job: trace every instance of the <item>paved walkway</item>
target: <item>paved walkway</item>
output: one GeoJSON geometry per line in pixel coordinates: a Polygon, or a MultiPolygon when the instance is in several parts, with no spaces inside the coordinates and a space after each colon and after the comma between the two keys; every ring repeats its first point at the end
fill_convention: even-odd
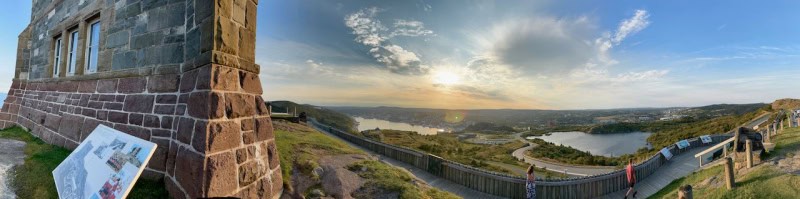
{"type": "MultiPolygon", "coordinates": [[[[676,179],[686,176],[699,169],[699,161],[695,159],[694,155],[712,146],[713,145],[709,145],[692,149],[688,151],[675,156],[664,165],[659,168],[656,172],[636,183],[635,189],[638,191],[637,198],[646,198],[654,194],[676,179]]],[[[624,197],[624,195],[627,191],[627,189],[609,194],[599,198],[619,199],[624,197]]]]}
{"type": "Polygon", "coordinates": [[[355,148],[359,149],[371,155],[378,157],[380,161],[396,167],[402,168],[408,171],[417,178],[425,182],[431,186],[452,193],[461,197],[469,199],[473,198],[488,199],[503,198],[500,197],[474,190],[448,180],[440,178],[414,166],[391,158],[387,158],[370,150],[364,148],[333,135],[322,129],[317,128],[313,125],[308,125],[311,127],[316,129],[332,138],[340,140],[355,148]]]}
{"type": "Polygon", "coordinates": [[[25,156],[24,151],[25,143],[21,141],[4,139],[0,139],[0,199],[12,199],[16,198],[16,197],[10,188],[8,182],[11,169],[13,166],[23,164],[25,156]]]}

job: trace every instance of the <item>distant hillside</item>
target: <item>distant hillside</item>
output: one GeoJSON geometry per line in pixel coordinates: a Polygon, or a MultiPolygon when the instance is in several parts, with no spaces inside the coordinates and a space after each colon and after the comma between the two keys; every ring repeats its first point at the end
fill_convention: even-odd
{"type": "Polygon", "coordinates": [[[346,130],[352,132],[357,132],[356,121],[351,117],[345,114],[341,113],[322,107],[312,105],[304,104],[299,104],[289,101],[271,101],[270,103],[273,109],[273,112],[291,112],[295,110],[299,113],[306,112],[307,116],[314,118],[319,122],[339,129],[346,130]]]}
{"type": "Polygon", "coordinates": [[[785,99],[779,99],[772,103],[772,109],[776,110],[785,109],[800,109],[800,99],[793,99],[787,98],[785,99]]]}
{"type": "Polygon", "coordinates": [[[755,103],[751,104],[719,104],[690,108],[679,112],[679,114],[685,115],[697,119],[706,119],[723,116],[740,115],[752,112],[760,109],[767,105],[763,103],[755,103]]]}
{"type": "Polygon", "coordinates": [[[465,129],[464,128],[464,132],[473,133],[487,133],[491,134],[498,133],[503,134],[501,133],[506,133],[510,134],[515,132],[515,130],[511,127],[506,126],[502,125],[498,125],[491,123],[484,122],[480,122],[469,126],[465,129]]]}

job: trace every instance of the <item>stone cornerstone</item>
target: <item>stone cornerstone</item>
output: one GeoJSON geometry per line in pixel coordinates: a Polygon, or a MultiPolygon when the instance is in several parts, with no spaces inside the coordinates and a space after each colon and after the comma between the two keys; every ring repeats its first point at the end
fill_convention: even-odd
{"type": "Polygon", "coordinates": [[[132,135],[159,144],[155,154],[148,164],[143,178],[164,179],[165,185],[173,198],[188,198],[229,196],[247,198],[278,198],[282,192],[282,179],[269,112],[261,96],[262,92],[258,66],[254,62],[257,0],[33,0],[31,24],[20,34],[14,80],[0,112],[0,127],[22,126],[46,142],[73,150],[100,123],[132,135]]]}

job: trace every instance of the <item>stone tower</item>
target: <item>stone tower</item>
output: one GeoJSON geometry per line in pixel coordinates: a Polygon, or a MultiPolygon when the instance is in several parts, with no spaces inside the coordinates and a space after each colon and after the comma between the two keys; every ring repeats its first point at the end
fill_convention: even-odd
{"type": "Polygon", "coordinates": [[[0,113],[0,127],[21,126],[46,142],[73,149],[100,123],[159,145],[143,174],[143,178],[162,179],[173,198],[232,196],[247,198],[278,198],[282,190],[282,179],[269,112],[264,104],[259,77],[259,66],[254,63],[257,0],[33,0],[31,22],[20,35],[14,79],[0,113]]]}

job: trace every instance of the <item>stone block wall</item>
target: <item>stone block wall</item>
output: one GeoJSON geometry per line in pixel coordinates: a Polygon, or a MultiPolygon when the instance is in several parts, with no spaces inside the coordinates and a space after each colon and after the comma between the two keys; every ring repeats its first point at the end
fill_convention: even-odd
{"type": "Polygon", "coordinates": [[[246,198],[278,198],[282,191],[282,179],[269,112],[261,96],[262,90],[258,75],[260,68],[254,62],[255,38],[256,0],[35,0],[31,25],[21,34],[15,78],[0,112],[0,127],[22,126],[46,142],[74,150],[97,125],[102,124],[132,135],[159,144],[143,175],[146,179],[164,179],[166,187],[173,198],[190,198],[232,196],[246,198]],[[43,33],[64,32],[65,24],[76,24],[80,28],[86,26],[82,19],[99,16],[101,22],[100,57],[97,73],[55,76],[48,76],[52,71],[53,60],[46,50],[53,38],[43,33]]]}

